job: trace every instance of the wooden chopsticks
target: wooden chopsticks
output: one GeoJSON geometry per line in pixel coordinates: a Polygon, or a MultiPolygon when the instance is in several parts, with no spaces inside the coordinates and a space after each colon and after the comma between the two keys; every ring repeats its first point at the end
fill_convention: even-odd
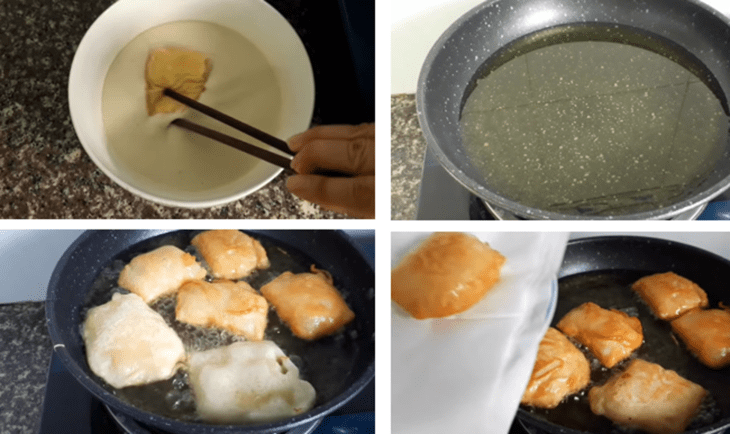
{"type": "MultiPolygon", "coordinates": [[[[288,147],[286,142],[245,123],[178,93],[170,89],[165,88],[163,94],[173,99],[261,141],[291,156],[295,155],[288,147]]],[[[266,150],[254,145],[183,119],[178,118],[170,123],[233,147],[282,168],[290,175],[295,173],[290,167],[291,158],[280,155],[266,150]]]]}

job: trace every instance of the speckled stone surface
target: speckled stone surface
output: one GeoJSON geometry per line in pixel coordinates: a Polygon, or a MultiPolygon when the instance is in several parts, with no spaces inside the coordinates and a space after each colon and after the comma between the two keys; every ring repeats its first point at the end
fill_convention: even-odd
{"type": "MultiPolygon", "coordinates": [[[[223,206],[195,210],[162,206],[137,197],[118,186],[98,169],[83,150],[71,123],[67,98],[68,74],[75,51],[89,25],[115,0],[67,0],[52,2],[37,0],[2,0],[0,4],[0,84],[0,201],[0,218],[207,218],[344,218],[339,214],[325,211],[290,194],[284,186],[285,178],[282,174],[264,188],[242,200],[223,206]]],[[[302,6],[299,2],[291,2],[283,7],[292,9],[292,16],[299,18],[302,6]]],[[[313,123],[327,122],[326,114],[316,108],[313,123]]],[[[315,49],[309,56],[316,59],[317,53],[315,49]]],[[[305,30],[299,32],[305,37],[309,32],[305,30]]],[[[297,18],[293,24],[297,28],[297,18]]]]}
{"type": "Polygon", "coordinates": [[[44,302],[25,302],[10,304],[0,304],[0,378],[0,433],[23,433],[38,432],[40,421],[47,374],[52,350],[52,344],[46,327],[44,302]]]}
{"type": "Polygon", "coordinates": [[[415,95],[411,94],[391,95],[391,220],[406,220],[415,219],[426,146],[426,142],[419,124],[416,108],[415,95]]]}

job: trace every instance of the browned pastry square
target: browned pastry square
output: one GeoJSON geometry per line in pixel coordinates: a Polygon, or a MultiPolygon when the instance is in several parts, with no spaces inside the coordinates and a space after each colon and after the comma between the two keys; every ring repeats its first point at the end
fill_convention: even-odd
{"type": "Polygon", "coordinates": [[[610,368],[630,356],[632,352],[642,344],[643,338],[643,330],[639,319],[617,310],[607,310],[591,302],[587,302],[571,310],[558,322],[557,327],[561,331],[586,346],[597,359],[606,367],[610,368]]]}
{"type": "Polygon", "coordinates": [[[312,273],[306,273],[294,274],[290,272],[285,272],[261,288],[261,293],[274,307],[278,315],[288,326],[295,335],[303,339],[312,340],[332,334],[353,320],[355,316],[333,284],[332,276],[324,270],[318,270],[312,265],[312,273]]]}
{"type": "Polygon", "coordinates": [[[207,327],[216,327],[244,337],[249,340],[256,341],[263,339],[267,322],[268,304],[264,298],[260,295],[246,282],[217,281],[210,283],[203,281],[186,283],[179,290],[177,295],[176,318],[180,322],[207,327]]]}
{"type": "Polygon", "coordinates": [[[212,230],[200,233],[192,239],[191,244],[196,247],[210,267],[212,275],[216,278],[234,280],[249,276],[254,270],[268,268],[270,264],[265,250],[259,241],[237,230],[212,230]]]}
{"type": "Polygon", "coordinates": [[[691,420],[697,413],[707,391],[700,386],[680,376],[675,371],[663,369],[660,365],[637,359],[632,361],[626,370],[613,376],[602,386],[593,387],[588,393],[591,410],[596,414],[605,416],[620,425],[630,428],[636,428],[657,434],[671,434],[683,432],[691,420]]]}
{"type": "Polygon", "coordinates": [[[196,261],[195,257],[174,246],[168,245],[137,256],[126,265],[120,274],[118,281],[118,285],[140,296],[145,302],[149,303],[162,296],[174,293],[184,283],[191,280],[203,280],[207,274],[205,269],[196,261]]]}
{"type": "Polygon", "coordinates": [[[672,272],[667,272],[644,277],[635,282],[632,286],[632,290],[636,291],[647,304],[658,318],[665,320],[671,320],[677,318],[685,312],[700,307],[708,307],[708,301],[706,293],[695,283],[672,272]]]}
{"type": "Polygon", "coordinates": [[[719,309],[709,309],[707,310],[695,310],[688,312],[671,322],[672,329],[679,336],[689,349],[702,363],[711,368],[718,369],[730,366],[730,311],[719,309]]]}
{"type": "Polygon", "coordinates": [[[163,95],[164,88],[169,88],[196,101],[205,89],[205,85],[212,68],[211,61],[204,54],[188,49],[177,47],[167,47],[150,50],[145,67],[146,97],[147,111],[150,116],[160,113],[173,113],[185,110],[186,106],[169,97],[163,95]]]}
{"type": "Polygon", "coordinates": [[[481,300],[485,295],[499,281],[501,269],[505,261],[505,257],[471,234],[456,233],[435,233],[420,244],[417,249],[409,254],[391,271],[391,299],[417,319],[446,317],[465,311],[481,300]]]}
{"type": "Polygon", "coordinates": [[[567,396],[575,393],[586,387],[590,381],[590,365],[583,353],[570,342],[568,338],[556,329],[550,327],[540,343],[536,360],[530,380],[521,400],[522,404],[543,408],[554,408],[567,396]]]}

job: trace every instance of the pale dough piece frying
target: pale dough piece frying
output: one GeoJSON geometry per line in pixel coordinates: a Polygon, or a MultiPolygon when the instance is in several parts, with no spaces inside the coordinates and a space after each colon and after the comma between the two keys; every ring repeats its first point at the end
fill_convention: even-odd
{"type": "Polygon", "coordinates": [[[188,281],[204,279],[207,273],[205,269],[196,261],[195,257],[174,246],[168,245],[158,248],[150,252],[136,256],[124,268],[120,274],[118,281],[118,285],[140,296],[145,302],[150,303],[159,297],[173,293],[184,283],[188,281]]]}
{"type": "Polygon", "coordinates": [[[689,349],[702,363],[711,368],[721,369],[730,365],[730,311],[718,309],[709,309],[707,310],[695,310],[688,312],[671,322],[672,329],[679,335],[689,349]]]}
{"type": "Polygon", "coordinates": [[[269,421],[297,415],[309,410],[315,402],[316,392],[311,384],[299,379],[299,370],[275,343],[269,341],[238,342],[225,347],[194,353],[190,357],[190,383],[196,397],[197,412],[203,420],[217,423],[236,424],[269,421]]]}
{"type": "Polygon", "coordinates": [[[575,393],[586,387],[590,381],[590,365],[583,353],[570,342],[568,338],[556,329],[550,327],[540,343],[536,360],[530,380],[521,400],[522,404],[543,408],[554,408],[567,396],[575,393]]]}
{"type": "Polygon", "coordinates": [[[611,368],[621,361],[629,357],[634,350],[641,346],[643,339],[643,332],[640,320],[615,309],[607,310],[591,302],[587,302],[571,310],[557,323],[556,327],[568,336],[572,337],[587,347],[605,367],[611,368]]]}
{"type": "Polygon", "coordinates": [[[82,333],[86,348],[87,360],[92,371],[112,386],[118,388],[149,383],[167,379],[173,376],[180,364],[185,358],[185,352],[182,341],[158,313],[153,310],[136,294],[113,294],[112,300],[89,310],[84,324],[82,333]]]}
{"type": "Polygon", "coordinates": [[[333,284],[332,276],[327,271],[319,270],[312,266],[312,273],[306,273],[294,274],[288,271],[283,273],[261,288],[261,293],[275,308],[278,315],[289,327],[294,334],[302,339],[313,340],[333,333],[353,320],[355,316],[333,284]]]}
{"type": "Polygon", "coordinates": [[[249,340],[262,340],[267,323],[268,304],[264,298],[260,295],[246,282],[217,281],[210,283],[203,281],[185,283],[178,291],[177,295],[176,316],[177,320],[185,323],[207,327],[215,327],[227,330],[235,334],[243,336],[249,340]]]}
{"type": "Polygon", "coordinates": [[[462,233],[435,233],[428,238],[413,252],[407,255],[391,272],[391,299],[417,319],[445,317],[465,311],[481,300],[488,291],[499,281],[501,268],[505,261],[505,257],[474,236],[462,233]]]}
{"type": "Polygon", "coordinates": [[[237,230],[211,230],[196,235],[191,242],[199,251],[210,267],[213,276],[217,278],[236,280],[247,276],[255,270],[268,268],[270,264],[265,250],[259,241],[237,230]]]}
{"type": "Polygon", "coordinates": [[[672,272],[667,272],[644,277],[635,282],[632,286],[632,290],[636,291],[647,304],[658,318],[665,320],[671,320],[680,316],[685,312],[695,308],[708,306],[708,299],[704,290],[693,282],[672,272]]]}
{"type": "Polygon", "coordinates": [[[173,113],[185,110],[186,106],[169,97],[163,95],[164,88],[169,88],[196,101],[205,89],[205,85],[212,68],[211,60],[201,53],[178,47],[168,47],[150,50],[145,67],[146,95],[147,111],[150,116],[160,113],[173,113]]]}
{"type": "Polygon", "coordinates": [[[699,410],[700,404],[708,392],[702,387],[680,376],[674,371],[665,369],[659,365],[635,358],[624,372],[614,375],[602,386],[593,387],[588,393],[591,410],[598,415],[603,415],[620,425],[631,428],[636,428],[658,434],[671,434],[684,432],[686,427],[699,410]]]}

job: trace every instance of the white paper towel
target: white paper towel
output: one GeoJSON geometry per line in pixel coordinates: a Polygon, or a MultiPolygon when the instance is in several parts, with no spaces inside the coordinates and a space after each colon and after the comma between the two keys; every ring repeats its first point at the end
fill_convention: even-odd
{"type": "MultiPolygon", "coordinates": [[[[490,433],[501,434],[508,431],[531,373],[539,343],[553,316],[557,295],[556,275],[560,265],[568,238],[568,233],[472,233],[508,258],[502,269],[500,282],[477,304],[463,313],[440,319],[416,320],[392,302],[392,321],[391,360],[392,434],[490,433]]],[[[392,233],[392,266],[396,263],[430,233],[392,233]]]]}

